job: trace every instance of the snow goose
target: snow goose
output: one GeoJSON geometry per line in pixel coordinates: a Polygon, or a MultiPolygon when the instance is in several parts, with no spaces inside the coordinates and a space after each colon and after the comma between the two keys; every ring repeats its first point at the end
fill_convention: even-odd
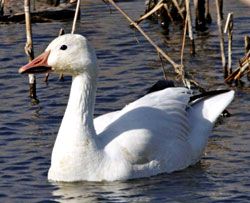
{"type": "Polygon", "coordinates": [[[227,107],[234,97],[234,91],[223,91],[219,94],[196,99],[190,103],[192,91],[186,88],[174,87],[151,93],[129,104],[119,111],[109,113],[93,119],[96,90],[96,84],[98,69],[96,55],[93,49],[85,37],[75,34],[66,34],[55,39],[50,43],[45,52],[29,63],[19,69],[19,73],[44,73],[49,71],[72,75],[72,85],[66,110],[52,151],[51,164],[48,174],[48,180],[69,182],[78,181],[107,181],[124,180],[151,176],[162,173],[168,173],[183,169],[196,163],[201,157],[214,123],[222,111],[227,107]]]}

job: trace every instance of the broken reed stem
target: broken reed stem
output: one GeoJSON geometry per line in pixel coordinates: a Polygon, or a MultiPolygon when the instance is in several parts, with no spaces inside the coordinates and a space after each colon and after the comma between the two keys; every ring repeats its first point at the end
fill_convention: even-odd
{"type": "Polygon", "coordinates": [[[150,16],[163,7],[164,7],[164,8],[167,12],[167,14],[172,23],[174,24],[174,21],[172,17],[167,4],[162,2],[164,1],[162,0],[158,2],[153,8],[154,9],[152,9],[146,13],[137,20],[135,22],[138,24],[142,21],[149,17],[150,16]]]}
{"type": "Polygon", "coordinates": [[[239,80],[249,68],[250,64],[249,58],[240,68],[239,72],[238,73],[235,77],[238,81],[239,80]]]}
{"type": "Polygon", "coordinates": [[[229,77],[227,76],[232,73],[232,44],[233,34],[232,36],[233,28],[233,13],[229,13],[227,19],[224,31],[224,34],[228,33],[228,58],[227,71],[225,75],[225,77],[229,77]]]}
{"type": "Polygon", "coordinates": [[[250,49],[250,37],[246,35],[244,38],[245,50],[246,55],[250,49]]]}
{"type": "Polygon", "coordinates": [[[237,85],[242,76],[246,73],[247,73],[248,80],[249,79],[250,79],[249,75],[250,71],[250,49],[241,60],[240,58],[239,65],[239,67],[231,74],[225,79],[225,82],[229,83],[236,82],[236,86],[237,85]]]}
{"type": "Polygon", "coordinates": [[[224,41],[224,37],[222,29],[222,20],[220,12],[220,3],[219,1],[221,0],[216,0],[216,4],[217,16],[217,22],[218,28],[220,39],[220,43],[221,55],[222,65],[224,72],[225,76],[227,75],[226,62],[225,54],[224,41]]]}
{"type": "MultiPolygon", "coordinates": [[[[30,0],[24,0],[24,9],[25,17],[26,33],[26,37],[27,39],[25,47],[25,51],[29,59],[29,61],[32,61],[34,58],[33,44],[32,39],[32,30],[31,26],[30,9],[30,0]]],[[[33,99],[37,100],[36,91],[36,79],[34,74],[29,74],[28,77],[29,77],[30,91],[30,97],[33,99]]]]}
{"type": "Polygon", "coordinates": [[[26,36],[27,40],[26,42],[25,51],[28,57],[29,57],[29,61],[33,60],[34,58],[33,44],[32,39],[32,30],[31,26],[30,9],[30,0],[24,0],[24,10],[25,14],[26,30],[26,36]]]}
{"type": "Polygon", "coordinates": [[[80,6],[81,0],[78,0],[77,2],[76,11],[75,9],[75,14],[73,22],[71,34],[73,34],[75,32],[77,19],[79,14],[80,8],[80,6]]]}
{"type": "MultiPolygon", "coordinates": [[[[160,55],[160,59],[164,58],[173,66],[175,71],[180,78],[181,78],[183,83],[186,87],[191,88],[191,84],[192,84],[202,92],[206,91],[194,80],[192,79],[188,79],[185,77],[190,77],[185,73],[183,65],[178,64],[173,61],[163,50],[154,43],[151,39],[130,17],[119,7],[116,4],[113,0],[106,0],[110,3],[129,21],[131,25],[133,25],[148,41],[156,50],[159,55],[160,55]]],[[[165,77],[166,77],[165,73],[164,76],[165,77]]],[[[164,70],[163,70],[164,72],[166,71],[164,70]]]]}
{"type": "Polygon", "coordinates": [[[145,37],[148,41],[157,51],[159,53],[174,67],[176,73],[180,75],[182,75],[182,66],[174,62],[163,50],[154,43],[151,39],[138,25],[138,24],[133,21],[120,7],[118,7],[116,3],[112,0],[107,0],[127,19],[127,20],[145,37]]]}
{"type": "MultiPolygon", "coordinates": [[[[250,37],[246,35],[244,38],[245,46],[245,50],[246,56],[247,54],[250,50],[250,37]]],[[[247,74],[247,77],[250,82],[250,64],[249,66],[249,70],[247,74]]]]}
{"type": "Polygon", "coordinates": [[[188,32],[191,43],[190,53],[193,55],[195,55],[195,44],[193,35],[192,24],[191,14],[190,7],[190,0],[185,0],[186,6],[186,17],[188,28],[188,32]]]}
{"type": "Polygon", "coordinates": [[[232,72],[232,43],[233,37],[232,33],[233,25],[233,21],[231,21],[231,28],[229,29],[228,36],[228,74],[231,74],[232,72]]]}
{"type": "Polygon", "coordinates": [[[183,36],[182,44],[181,53],[181,65],[183,65],[183,58],[185,45],[186,37],[187,28],[188,20],[188,16],[186,15],[185,23],[184,27],[183,36]]]}
{"type": "Polygon", "coordinates": [[[141,17],[135,22],[138,24],[142,21],[147,18],[158,10],[163,6],[162,2],[164,1],[162,0],[158,2],[154,7],[154,8],[141,17]]]}

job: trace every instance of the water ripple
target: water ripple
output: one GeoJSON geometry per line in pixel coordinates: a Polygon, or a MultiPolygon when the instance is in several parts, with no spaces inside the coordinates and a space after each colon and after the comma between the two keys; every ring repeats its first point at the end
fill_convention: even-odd
{"type": "MultiPolygon", "coordinates": [[[[249,106],[250,94],[249,82],[244,77],[245,87],[238,89],[235,100],[228,110],[234,115],[218,123],[213,132],[204,158],[196,165],[180,172],[169,174],[162,174],[154,177],[122,182],[109,182],[93,183],[86,182],[70,184],[48,182],[47,177],[53,145],[67,103],[71,81],[70,77],[66,76],[63,82],[58,81],[58,75],[50,75],[48,84],[43,82],[44,75],[37,76],[37,93],[40,101],[39,105],[33,105],[28,96],[28,90],[27,77],[18,75],[18,68],[27,62],[27,58],[23,50],[25,43],[25,27],[21,24],[1,25],[0,64],[0,100],[0,202],[137,202],[250,202],[249,186],[250,170],[250,136],[249,132],[250,120],[249,106]]],[[[144,95],[147,89],[162,77],[161,63],[151,45],[138,33],[128,28],[128,23],[116,12],[109,13],[109,8],[101,2],[86,1],[83,5],[80,22],[78,26],[79,33],[87,35],[96,49],[100,67],[95,116],[119,109],[139,96],[144,95]]],[[[188,47],[185,51],[185,68],[200,82],[209,89],[221,87],[225,88],[220,59],[220,49],[216,22],[213,23],[205,34],[195,33],[197,53],[195,57],[190,57],[188,47]]],[[[248,8],[242,6],[238,1],[228,0],[225,4],[225,11],[234,11],[235,25],[233,47],[233,61],[236,68],[238,59],[244,55],[244,36],[250,33],[247,23],[250,19],[248,8]]],[[[147,21],[141,24],[147,32],[175,61],[179,61],[180,44],[182,34],[177,24],[167,37],[163,34],[158,24],[147,21]]],[[[55,23],[33,24],[35,54],[37,55],[44,50],[48,42],[56,36],[59,29],[64,27],[68,33],[71,27],[71,22],[59,22],[55,23]]],[[[135,19],[145,11],[140,0],[118,2],[135,19]]],[[[167,63],[168,77],[176,77],[173,70],[167,63]]]]}

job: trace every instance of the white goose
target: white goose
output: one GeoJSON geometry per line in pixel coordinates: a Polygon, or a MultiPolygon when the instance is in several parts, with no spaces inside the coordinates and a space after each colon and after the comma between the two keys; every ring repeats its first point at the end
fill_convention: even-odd
{"type": "Polygon", "coordinates": [[[67,34],[57,38],[50,43],[45,52],[28,64],[20,68],[19,73],[43,73],[49,71],[73,75],[72,85],[68,103],[53,149],[48,179],[55,181],[65,181],[69,182],[78,181],[107,181],[122,180],[152,176],[164,172],[168,173],[183,169],[197,162],[201,157],[216,119],[232,100],[234,96],[234,91],[230,91],[197,100],[189,103],[192,92],[185,88],[169,88],[149,94],[131,103],[119,111],[109,113],[93,119],[98,67],[95,52],[85,37],[75,34],[67,34]]]}

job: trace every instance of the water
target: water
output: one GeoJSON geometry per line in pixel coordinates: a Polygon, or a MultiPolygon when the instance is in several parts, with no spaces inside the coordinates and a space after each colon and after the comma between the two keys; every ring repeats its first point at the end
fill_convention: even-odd
{"type": "MultiPolygon", "coordinates": [[[[53,145],[67,102],[71,81],[70,77],[66,77],[64,82],[58,81],[58,76],[51,74],[48,85],[43,82],[44,75],[39,75],[37,81],[37,91],[40,102],[37,106],[32,104],[28,96],[27,78],[18,74],[17,69],[28,61],[23,50],[25,39],[24,25],[20,24],[0,25],[0,102],[0,202],[104,202],[250,202],[250,196],[250,133],[250,115],[249,111],[250,89],[249,81],[244,79],[245,84],[243,88],[237,89],[236,98],[228,110],[232,113],[232,117],[225,119],[216,126],[210,140],[204,157],[199,164],[182,171],[169,174],[164,174],[154,177],[123,182],[112,182],[90,183],[86,182],[69,184],[47,182],[47,172],[50,165],[50,156],[53,145]]],[[[100,1],[93,2],[87,2],[82,7],[81,21],[76,25],[80,33],[88,37],[96,49],[101,69],[98,83],[99,87],[97,94],[96,116],[122,107],[140,96],[156,81],[162,78],[161,64],[154,50],[140,34],[129,29],[126,21],[115,11],[110,14],[109,8],[100,1]]],[[[185,59],[186,69],[202,84],[209,89],[225,88],[221,67],[215,14],[213,14],[213,23],[205,34],[196,34],[196,43],[197,53],[196,57],[189,57],[188,47],[185,51],[185,59]]],[[[237,60],[243,56],[244,50],[243,36],[250,33],[250,17],[249,10],[237,1],[229,0],[225,2],[225,11],[233,11],[235,20],[234,31],[233,54],[234,68],[237,64],[237,60]]],[[[149,35],[168,52],[175,61],[179,61],[179,55],[181,34],[177,25],[173,29],[167,37],[156,23],[144,22],[142,27],[148,31],[149,35]]],[[[37,56],[57,34],[61,27],[65,28],[66,32],[70,32],[71,22],[53,22],[55,23],[33,24],[35,52],[37,56]]],[[[134,19],[143,13],[143,1],[138,0],[119,3],[134,19]]],[[[173,70],[168,64],[169,76],[173,76],[173,70]]]]}

